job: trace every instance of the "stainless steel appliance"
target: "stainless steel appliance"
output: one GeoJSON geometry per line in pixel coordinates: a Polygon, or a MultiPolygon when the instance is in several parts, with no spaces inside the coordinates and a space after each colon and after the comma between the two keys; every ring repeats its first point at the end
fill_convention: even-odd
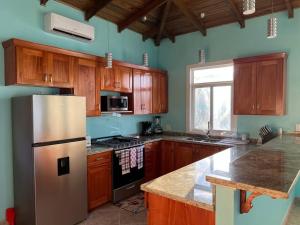
{"type": "Polygon", "coordinates": [[[86,133],[86,102],[84,97],[39,95],[13,98],[12,103],[13,132],[14,178],[14,201],[16,212],[16,224],[21,225],[72,225],[84,220],[87,216],[87,170],[86,143],[85,139],[86,133]]]}
{"type": "Polygon", "coordinates": [[[128,97],[126,96],[101,96],[101,107],[102,111],[106,111],[110,112],[115,111],[128,111],[128,97]]]}
{"type": "Polygon", "coordinates": [[[97,146],[108,146],[113,148],[113,159],[112,168],[113,174],[112,178],[113,190],[113,202],[117,202],[128,197],[132,196],[140,191],[140,186],[143,182],[144,174],[144,143],[139,140],[139,139],[131,137],[115,136],[114,137],[100,138],[92,140],[92,145],[97,146]],[[132,166],[131,159],[136,156],[136,166],[132,166]],[[131,155],[134,151],[135,156],[131,155]]]}
{"type": "Polygon", "coordinates": [[[148,136],[153,135],[152,124],[152,122],[148,121],[142,121],[141,124],[141,135],[144,136],[148,136]]]}

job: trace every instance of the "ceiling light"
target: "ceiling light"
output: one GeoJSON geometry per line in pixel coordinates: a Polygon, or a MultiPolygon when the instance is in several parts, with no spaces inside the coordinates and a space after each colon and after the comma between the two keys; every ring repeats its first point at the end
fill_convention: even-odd
{"type": "Polygon", "coordinates": [[[143,65],[147,67],[149,66],[149,60],[148,53],[144,53],[143,56],[143,65]]]}
{"type": "Polygon", "coordinates": [[[255,0],[243,0],[243,14],[245,15],[249,15],[255,13],[255,0]]]}
{"type": "Polygon", "coordinates": [[[106,60],[106,68],[112,68],[112,54],[113,53],[109,52],[105,54],[106,60]]]}
{"type": "Polygon", "coordinates": [[[146,22],[148,18],[146,17],[148,16],[143,16],[142,21],[145,22],[146,22]]]}
{"type": "Polygon", "coordinates": [[[277,36],[277,18],[273,16],[273,0],[272,1],[272,12],[271,16],[268,20],[268,24],[267,37],[268,38],[270,39],[278,37],[277,36]]]}

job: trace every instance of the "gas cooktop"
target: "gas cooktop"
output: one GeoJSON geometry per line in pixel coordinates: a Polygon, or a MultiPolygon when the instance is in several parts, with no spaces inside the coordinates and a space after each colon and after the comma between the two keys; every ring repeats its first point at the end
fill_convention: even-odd
{"type": "Polygon", "coordinates": [[[132,137],[118,136],[112,136],[110,137],[98,138],[92,139],[92,145],[95,146],[106,146],[111,147],[115,150],[117,150],[129,148],[145,144],[137,138],[132,137]]]}

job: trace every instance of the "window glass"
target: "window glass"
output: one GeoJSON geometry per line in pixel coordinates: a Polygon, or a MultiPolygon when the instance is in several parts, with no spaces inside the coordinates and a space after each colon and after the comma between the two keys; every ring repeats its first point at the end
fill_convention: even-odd
{"type": "Polygon", "coordinates": [[[195,88],[194,108],[194,125],[195,129],[203,130],[207,129],[208,123],[209,120],[210,122],[210,88],[208,87],[204,87],[206,88],[195,88]]]}
{"type": "Polygon", "coordinates": [[[202,69],[194,70],[194,83],[208,83],[217,82],[232,81],[233,79],[233,66],[228,66],[221,67],[202,69]]]}
{"type": "Polygon", "coordinates": [[[213,87],[213,129],[216,130],[223,130],[230,131],[231,129],[231,86],[217,86],[213,87]]]}

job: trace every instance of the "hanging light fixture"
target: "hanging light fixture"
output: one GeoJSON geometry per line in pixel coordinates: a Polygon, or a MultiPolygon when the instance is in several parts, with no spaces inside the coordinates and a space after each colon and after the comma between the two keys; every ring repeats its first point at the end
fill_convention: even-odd
{"type": "Polygon", "coordinates": [[[110,53],[109,50],[110,46],[108,45],[110,44],[109,33],[110,29],[109,28],[109,24],[107,21],[107,42],[108,40],[107,53],[105,54],[106,62],[106,68],[112,68],[112,61],[113,59],[111,51],[110,53]]]}
{"type": "Polygon", "coordinates": [[[245,15],[249,15],[255,13],[255,0],[243,0],[243,14],[245,15]]]}
{"type": "Polygon", "coordinates": [[[143,65],[147,67],[149,66],[149,60],[148,53],[144,53],[143,56],[143,65]]]}
{"type": "Polygon", "coordinates": [[[199,52],[199,60],[201,64],[205,64],[206,60],[206,58],[205,49],[201,49],[199,52]]]}
{"type": "Polygon", "coordinates": [[[268,24],[267,37],[268,38],[270,39],[278,37],[277,36],[277,19],[278,18],[274,17],[273,12],[273,0],[272,1],[272,12],[271,16],[268,20],[268,24]]]}

